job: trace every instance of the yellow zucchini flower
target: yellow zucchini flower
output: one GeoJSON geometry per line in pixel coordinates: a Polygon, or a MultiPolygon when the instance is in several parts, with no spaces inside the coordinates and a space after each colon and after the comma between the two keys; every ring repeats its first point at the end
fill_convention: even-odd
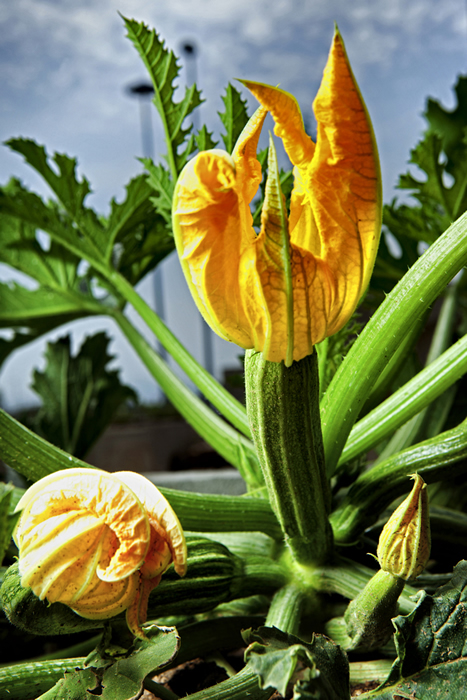
{"type": "Polygon", "coordinates": [[[131,472],[119,472],[112,474],[92,468],[74,468],[54,473],[36,482],[20,499],[15,511],[22,511],[14,535],[19,551],[19,569],[22,587],[29,587],[42,600],[64,603],[84,618],[105,620],[126,610],[128,626],[136,636],[145,637],[141,625],[145,622],[149,593],[160,582],[161,576],[173,561],[176,572],[182,577],[186,572],[186,543],[179,520],[167,501],[153,484],[141,475],[131,472]]]}
{"type": "Polygon", "coordinates": [[[318,93],[313,105],[317,123],[317,144],[305,132],[300,110],[293,96],[278,88],[249,81],[242,81],[261,104],[242,132],[231,155],[219,149],[200,152],[183,169],[176,185],[173,206],[174,235],[182,267],[193,297],[206,322],[222,337],[243,347],[262,351],[266,359],[289,366],[312,352],[313,346],[342,328],[351,316],[368,284],[376,257],[381,225],[381,188],[378,155],[370,120],[349,64],[340,34],[336,32],[318,93]],[[280,188],[277,161],[271,145],[260,233],[255,232],[250,206],[262,179],[261,168],[256,156],[259,134],[268,111],[275,121],[275,134],[280,137],[294,168],[294,183],[288,215],[280,188]]]}

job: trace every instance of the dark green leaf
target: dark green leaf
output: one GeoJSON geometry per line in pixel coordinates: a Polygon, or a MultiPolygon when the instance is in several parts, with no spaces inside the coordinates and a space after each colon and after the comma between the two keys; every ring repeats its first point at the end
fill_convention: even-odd
{"type": "MultiPolygon", "coordinates": [[[[99,223],[101,234],[97,235],[98,227],[92,229],[95,236],[84,236],[84,228],[78,228],[71,217],[57,209],[56,205],[45,203],[42,198],[23,187],[19,181],[12,180],[7,187],[0,191],[0,209],[4,213],[17,218],[21,221],[49,234],[59,243],[77,256],[84,258],[99,269],[103,266],[106,256],[106,238],[104,230],[99,223]]],[[[83,217],[85,224],[87,217],[83,217]]]]}
{"type": "Polygon", "coordinates": [[[0,481],[0,565],[2,564],[6,551],[10,544],[12,534],[18,518],[18,515],[13,515],[11,505],[13,490],[14,488],[12,484],[6,484],[0,481]]]}
{"type": "Polygon", "coordinates": [[[242,634],[249,645],[245,653],[245,658],[249,667],[259,676],[261,688],[272,687],[285,696],[289,682],[294,685],[294,698],[313,698],[317,700],[346,700],[350,698],[349,675],[349,665],[345,652],[324,635],[314,634],[310,644],[295,636],[287,634],[275,628],[262,627],[255,631],[249,630],[242,634]]]}
{"type": "MultiPolygon", "coordinates": [[[[65,672],[64,677],[57,682],[55,686],[41,696],[41,700],[90,700],[97,695],[94,691],[99,690],[99,682],[98,678],[92,669],[81,669],[77,668],[75,671],[65,672]]],[[[102,697],[100,691],[98,696],[102,697]]]]}
{"type": "Polygon", "coordinates": [[[397,696],[427,700],[460,698],[464,697],[467,678],[467,645],[465,639],[465,628],[467,616],[467,561],[462,561],[456,567],[451,581],[439,589],[434,596],[422,593],[413,612],[408,615],[395,618],[394,623],[396,629],[395,640],[398,655],[387,680],[378,690],[365,696],[390,700],[397,696]]]}
{"type": "Polygon", "coordinates": [[[149,73],[154,89],[154,96],[153,101],[158,111],[163,124],[166,142],[168,150],[167,157],[172,178],[175,180],[195,147],[194,140],[191,136],[192,126],[183,129],[184,121],[198,105],[202,103],[200,93],[194,85],[185,89],[185,94],[181,102],[175,102],[174,97],[175,88],[174,83],[179,74],[179,67],[175,56],[172,51],[168,51],[156,32],[150,29],[143,23],[139,23],[134,20],[123,18],[130,38],[141,57],[149,73]]]}
{"type": "Polygon", "coordinates": [[[159,628],[154,626],[145,629],[148,639],[135,641],[134,648],[130,654],[122,658],[117,659],[108,667],[104,671],[102,679],[102,700],[126,700],[139,696],[143,689],[144,678],[151,672],[156,672],[159,668],[168,664],[177,654],[180,640],[175,628],[159,628]]]}
{"type": "Polygon", "coordinates": [[[151,159],[141,159],[149,173],[148,180],[149,185],[153,188],[151,200],[153,206],[156,211],[165,221],[168,226],[171,226],[172,204],[174,185],[169,172],[165,167],[160,164],[154,164],[151,159]]]}
{"type": "Polygon", "coordinates": [[[229,83],[226,88],[226,91],[222,98],[225,108],[225,112],[219,112],[220,118],[225,128],[226,132],[222,137],[226,150],[231,153],[241,132],[249,119],[246,100],[242,99],[241,93],[233,86],[229,83]]]}
{"type": "Polygon", "coordinates": [[[47,364],[43,372],[35,371],[32,387],[42,398],[43,404],[34,420],[34,428],[38,434],[70,453],[79,457],[83,456],[105,428],[121,403],[129,398],[136,399],[133,390],[121,384],[116,371],[109,371],[105,368],[113,358],[106,351],[110,340],[103,331],[93,336],[87,337],[77,355],[73,357],[70,350],[70,337],[66,336],[48,344],[46,354],[47,364]]]}

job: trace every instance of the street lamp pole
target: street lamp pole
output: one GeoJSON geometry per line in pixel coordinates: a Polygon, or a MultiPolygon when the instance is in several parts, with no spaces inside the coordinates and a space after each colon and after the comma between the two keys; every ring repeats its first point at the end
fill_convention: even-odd
{"type": "MultiPolygon", "coordinates": [[[[145,82],[138,82],[128,87],[129,94],[138,98],[139,106],[143,157],[154,159],[154,143],[151,113],[151,98],[155,92],[152,84],[145,82]]],[[[154,292],[155,310],[159,317],[163,320],[165,319],[165,308],[162,267],[159,263],[154,272],[154,292]]],[[[158,340],[157,342],[157,350],[162,357],[167,361],[168,353],[158,340]]]]}

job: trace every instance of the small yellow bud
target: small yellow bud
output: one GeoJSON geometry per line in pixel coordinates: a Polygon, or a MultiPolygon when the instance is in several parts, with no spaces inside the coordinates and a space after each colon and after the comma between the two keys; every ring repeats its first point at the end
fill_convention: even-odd
{"type": "Polygon", "coordinates": [[[379,539],[377,554],[381,569],[395,576],[404,580],[414,579],[423,571],[429,558],[430,552],[430,530],[427,491],[425,481],[416,473],[411,477],[415,481],[412,491],[393,513],[383,529],[379,539]]]}

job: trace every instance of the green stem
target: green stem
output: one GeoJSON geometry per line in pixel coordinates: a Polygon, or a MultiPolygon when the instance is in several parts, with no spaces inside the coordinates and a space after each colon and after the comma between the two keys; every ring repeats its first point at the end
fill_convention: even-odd
{"type": "Polygon", "coordinates": [[[444,392],[467,372],[467,335],[458,341],[439,357],[355,425],[350,434],[349,439],[339,461],[340,465],[371,449],[427,406],[444,392]]]}
{"type": "Polygon", "coordinates": [[[204,532],[263,532],[278,541],[282,541],[282,531],[268,501],[264,499],[253,498],[246,496],[232,496],[208,494],[199,494],[158,487],[176,512],[184,529],[189,531],[204,532]]]}
{"type": "Polygon", "coordinates": [[[362,661],[352,662],[349,664],[350,674],[350,680],[351,684],[355,684],[363,682],[374,681],[381,682],[387,678],[394,662],[389,659],[378,659],[380,660],[368,661],[362,661]]]}
{"type": "MultiPolygon", "coordinates": [[[[430,346],[425,365],[428,366],[447,350],[451,342],[457,307],[457,293],[458,283],[448,286],[446,291],[431,340],[430,346]]],[[[427,417],[427,408],[425,408],[404,425],[398,429],[378,458],[378,462],[383,461],[399,451],[421,439],[420,435],[425,425],[427,417]]],[[[444,400],[451,406],[451,395],[444,392],[444,400]]],[[[436,432],[440,432],[441,428],[436,432]]]]}
{"type": "Polygon", "coordinates": [[[15,700],[29,700],[33,697],[37,698],[50,689],[62,678],[65,672],[72,672],[77,667],[82,667],[86,657],[75,658],[52,661],[28,662],[7,667],[0,668],[0,698],[11,698],[15,700]]]}
{"type": "Polygon", "coordinates": [[[250,434],[245,408],[197,362],[157,315],[140,296],[126,279],[116,271],[106,271],[106,276],[120,294],[130,303],[174,360],[207,398],[233,426],[242,432],[248,438],[250,434]]]}
{"type": "Polygon", "coordinates": [[[332,534],[329,526],[330,488],[325,474],[319,414],[319,384],[316,352],[286,368],[283,362],[277,363],[265,360],[261,352],[247,351],[245,358],[247,409],[253,436],[267,488],[270,502],[284,533],[286,541],[296,561],[302,564],[321,564],[328,558],[332,549],[332,534]]]}
{"type": "Polygon", "coordinates": [[[272,599],[265,625],[271,627],[273,626],[289,634],[296,635],[298,634],[301,617],[305,601],[305,592],[292,583],[278,590],[272,599]]]}
{"type": "MultiPolygon", "coordinates": [[[[365,566],[343,557],[336,555],[334,561],[330,564],[317,568],[313,572],[311,582],[317,591],[332,593],[337,593],[347,598],[352,599],[356,598],[375,574],[375,571],[365,566]]],[[[404,589],[399,598],[399,607],[400,613],[405,615],[412,611],[415,605],[414,600],[411,598],[416,595],[417,590],[406,583],[404,589]]]]}
{"type": "Polygon", "coordinates": [[[467,263],[467,212],[455,222],[417,261],[385,299],[350,350],[331,383],[323,399],[322,412],[323,436],[328,474],[333,474],[351,430],[365,401],[378,377],[418,318],[440,294],[448,283],[467,263]]]}
{"type": "Polygon", "coordinates": [[[461,474],[465,474],[466,469],[465,462],[467,455],[467,419],[455,428],[400,452],[384,462],[379,463],[358,477],[343,500],[331,515],[331,520],[335,537],[338,542],[354,542],[368,526],[372,524],[394,499],[409,491],[408,477],[414,473],[419,473],[428,484],[443,478],[449,479],[461,474]]]}
{"type": "Polygon", "coordinates": [[[207,442],[229,463],[237,468],[250,488],[256,488],[263,485],[255,451],[252,443],[218,416],[175,375],[168,365],[122,313],[117,311],[112,315],[128,340],[167,396],[180,413],[207,442]]]}

